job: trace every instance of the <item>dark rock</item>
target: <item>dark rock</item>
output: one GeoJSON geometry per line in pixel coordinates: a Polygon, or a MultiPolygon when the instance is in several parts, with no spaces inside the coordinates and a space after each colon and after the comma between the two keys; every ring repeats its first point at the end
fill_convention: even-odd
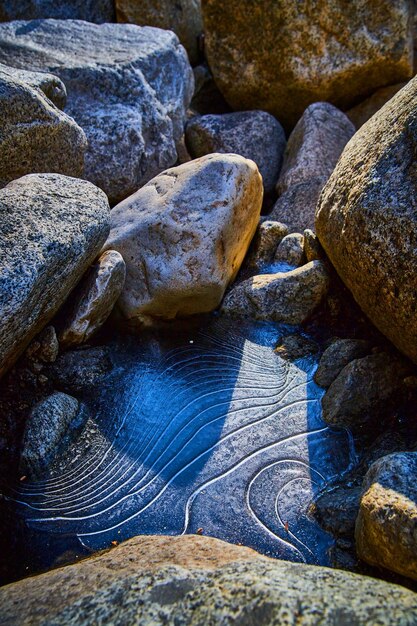
{"type": "Polygon", "coordinates": [[[27,20],[51,18],[60,19],[73,19],[82,20],[99,23],[110,22],[114,19],[114,13],[113,0],[4,0],[0,0],[0,21],[27,20]]]}
{"type": "Polygon", "coordinates": [[[307,263],[315,260],[325,260],[325,254],[323,250],[316,234],[310,229],[306,229],[304,232],[304,252],[306,257],[307,263]]]}
{"type": "Polygon", "coordinates": [[[318,352],[319,348],[317,343],[301,334],[291,334],[284,336],[274,350],[279,356],[285,360],[293,361],[304,358],[307,358],[318,352]]]}
{"type": "Polygon", "coordinates": [[[347,339],[337,339],[325,350],[321,358],[316,372],[314,378],[315,382],[322,387],[327,388],[333,383],[344,367],[354,360],[364,357],[370,353],[372,348],[371,343],[365,340],[347,339]]]}
{"type": "Polygon", "coordinates": [[[53,382],[58,389],[68,393],[77,393],[95,385],[100,381],[111,371],[112,367],[109,351],[107,348],[99,347],[94,348],[85,348],[77,350],[65,352],[58,357],[55,363],[44,370],[46,374],[53,382]]]}
{"type": "Polygon", "coordinates": [[[43,363],[53,363],[57,358],[59,351],[59,345],[54,326],[47,326],[31,343],[27,349],[25,354],[27,358],[33,361],[39,361],[43,363]]]}
{"type": "Polygon", "coordinates": [[[346,112],[347,117],[351,120],[357,130],[372,117],[376,113],[401,89],[407,84],[403,82],[385,87],[379,89],[371,96],[346,112]]]}

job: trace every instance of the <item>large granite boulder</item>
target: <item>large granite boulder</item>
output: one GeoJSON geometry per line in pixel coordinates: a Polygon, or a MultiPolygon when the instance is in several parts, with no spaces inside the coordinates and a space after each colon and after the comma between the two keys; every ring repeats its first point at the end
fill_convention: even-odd
{"type": "Polygon", "coordinates": [[[197,63],[200,55],[199,44],[199,37],[202,33],[203,27],[200,0],[159,0],[116,0],[116,13],[118,21],[131,23],[143,26],[151,26],[170,30],[176,33],[180,41],[187,51],[191,62],[197,63]]]}
{"type": "Polygon", "coordinates": [[[417,363],[417,319],[416,312],[417,274],[415,270],[417,262],[417,210],[415,154],[417,145],[417,78],[411,81],[356,133],[345,149],[321,196],[316,215],[316,230],[321,243],[338,273],[364,312],[378,328],[405,354],[417,363]]]}
{"type": "Polygon", "coordinates": [[[257,624],[261,625],[300,626],[375,626],[413,626],[417,619],[417,595],[408,589],[371,578],[341,571],[266,558],[248,548],[235,546],[213,538],[190,535],[178,537],[146,536],[136,537],[104,553],[86,560],[5,586],[0,589],[0,604],[2,608],[2,623],[6,626],[18,625],[63,624],[69,626],[87,623],[124,624],[167,624],[224,626],[257,624]]]}
{"type": "Polygon", "coordinates": [[[193,90],[193,75],[185,51],[174,34],[168,31],[131,25],[111,24],[97,25],[80,21],[43,20],[31,22],[15,22],[0,24],[0,61],[15,67],[41,71],[50,71],[61,78],[67,87],[68,95],[66,110],[85,131],[88,141],[85,165],[85,177],[105,191],[112,203],[119,201],[135,191],[159,172],[175,163],[177,158],[176,143],[182,135],[186,109],[191,99],[193,90]]]}
{"type": "Polygon", "coordinates": [[[391,454],[378,460],[370,467],[365,477],[355,534],[358,556],[372,565],[385,568],[417,580],[417,536],[416,532],[417,514],[417,489],[416,485],[417,465],[417,454],[413,452],[391,454]]]}
{"type": "Polygon", "coordinates": [[[32,174],[9,183],[0,193],[0,376],[15,361],[31,340],[51,319],[98,253],[107,236],[109,229],[109,206],[105,194],[88,182],[56,174],[32,174]]]}
{"type": "Polygon", "coordinates": [[[61,19],[76,19],[99,23],[110,22],[114,19],[114,11],[113,0],[0,0],[0,21],[25,20],[50,18],[61,19]]]}
{"type": "Polygon", "coordinates": [[[238,0],[202,0],[207,58],[217,84],[232,107],[236,109],[263,109],[273,114],[287,127],[293,126],[309,103],[326,100],[346,109],[361,97],[365,97],[379,87],[411,78],[413,60],[411,26],[411,8],[408,0],[318,0],[312,5],[310,1],[276,0],[254,0],[249,3],[238,0]]]}
{"type": "Polygon", "coordinates": [[[286,142],[284,130],[278,121],[271,115],[263,111],[244,111],[227,114],[196,116],[187,123],[185,135],[186,144],[190,154],[194,159],[210,153],[235,153],[255,161],[263,178],[265,191],[269,193],[274,189],[281,168],[286,142]]]}
{"type": "Polygon", "coordinates": [[[70,117],[54,106],[41,90],[28,84],[19,78],[13,77],[9,71],[0,66],[0,187],[13,180],[31,172],[55,172],[76,177],[82,176],[84,169],[84,157],[87,146],[86,138],[84,132],[70,117]]]}
{"type": "Polygon", "coordinates": [[[237,155],[213,154],[165,171],[152,180],[135,194],[115,207],[111,214],[111,232],[104,249],[118,250],[125,260],[127,272],[125,286],[119,301],[120,308],[127,318],[157,317],[167,318],[211,311],[219,305],[227,286],[237,274],[258,224],[263,194],[262,179],[254,162],[237,155]]]}

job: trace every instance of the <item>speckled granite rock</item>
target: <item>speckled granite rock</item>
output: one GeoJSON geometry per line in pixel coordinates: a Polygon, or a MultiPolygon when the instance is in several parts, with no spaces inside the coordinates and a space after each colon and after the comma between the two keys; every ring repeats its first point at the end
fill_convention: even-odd
{"type": "Polygon", "coordinates": [[[322,178],[312,178],[306,181],[296,184],[292,186],[278,198],[271,212],[267,218],[271,220],[285,222],[292,233],[302,231],[307,228],[315,230],[315,212],[318,200],[325,184],[326,180],[322,178]]]}
{"type": "Polygon", "coordinates": [[[343,626],[413,626],[417,619],[417,595],[405,588],[362,576],[340,571],[265,558],[250,549],[236,546],[215,539],[190,535],[179,537],[136,537],[107,552],[84,561],[0,588],[3,626],[52,624],[77,625],[87,623],[142,624],[176,624],[180,626],[226,626],[250,624],[286,626],[343,626]]]}
{"type": "Polygon", "coordinates": [[[259,270],[264,266],[273,262],[276,249],[280,242],[288,233],[288,229],[286,225],[279,222],[269,220],[265,220],[259,224],[251,245],[249,252],[244,262],[245,267],[251,270],[259,270]]]}
{"type": "Polygon", "coordinates": [[[50,18],[61,19],[76,19],[99,23],[110,22],[114,19],[114,13],[113,0],[0,0],[0,21],[26,20],[50,18]]]}
{"type": "Polygon", "coordinates": [[[112,369],[112,362],[107,348],[103,347],[83,347],[79,349],[67,351],[58,356],[55,362],[43,370],[45,375],[50,379],[56,388],[66,393],[75,394],[82,392],[87,388],[96,386],[112,369]]]}
{"type": "Polygon", "coordinates": [[[391,85],[379,89],[367,99],[347,111],[346,114],[355,126],[357,130],[372,117],[377,112],[401,89],[407,84],[403,82],[391,85]]]}
{"type": "Polygon", "coordinates": [[[238,0],[202,0],[206,39],[205,46],[209,64],[219,88],[234,109],[264,109],[275,115],[287,127],[293,126],[310,103],[318,101],[327,101],[346,109],[362,96],[366,97],[377,88],[405,80],[412,76],[412,13],[408,0],[318,0],[313,5],[305,0],[296,3],[292,0],[252,0],[249,4],[238,0]]]}
{"type": "Polygon", "coordinates": [[[364,357],[371,352],[372,346],[367,340],[345,339],[337,339],[324,351],[315,374],[314,379],[317,384],[325,388],[329,387],[333,383],[344,367],[354,360],[364,357]]]}
{"type": "Polygon", "coordinates": [[[364,480],[360,506],[355,532],[358,555],[370,564],[385,568],[417,580],[417,537],[416,533],[417,517],[417,452],[408,452],[389,455],[377,460],[370,468],[364,480]]]}
{"type": "Polygon", "coordinates": [[[63,111],[67,98],[66,88],[61,79],[54,75],[49,73],[24,70],[1,64],[0,65],[0,72],[25,83],[35,89],[40,89],[55,106],[63,111]]]}
{"type": "Polygon", "coordinates": [[[98,253],[108,233],[109,227],[109,205],[104,193],[88,182],[56,174],[32,174],[9,183],[0,193],[0,376],[15,361],[31,340],[52,318],[98,253]]]}
{"type": "Polygon", "coordinates": [[[417,362],[417,322],[416,309],[417,275],[415,269],[417,262],[417,198],[416,194],[417,174],[414,164],[417,141],[417,78],[414,78],[357,132],[346,148],[321,197],[316,216],[316,231],[328,257],[364,312],[383,334],[411,359],[417,362]]]}
{"type": "Polygon", "coordinates": [[[159,172],[175,163],[177,159],[176,142],[182,137],[186,110],[192,98],[194,79],[186,54],[173,32],[122,24],[107,24],[99,25],[73,20],[43,20],[31,22],[13,22],[0,24],[0,62],[19,68],[52,72],[61,78],[67,87],[68,95],[66,111],[85,131],[88,141],[85,165],[85,177],[105,191],[112,203],[119,201],[135,191],[159,172]]]}
{"type": "Polygon", "coordinates": [[[258,224],[263,193],[261,176],[254,162],[239,156],[215,154],[206,156],[166,171],[155,178],[135,194],[114,208],[111,215],[111,232],[104,248],[118,250],[126,261],[127,273],[125,287],[117,304],[127,318],[140,319],[151,317],[170,319],[179,316],[211,311],[219,305],[227,286],[236,276],[258,224]]]}
{"type": "Polygon", "coordinates": [[[297,269],[284,273],[258,275],[244,281],[236,286],[226,295],[221,308],[223,313],[240,317],[251,317],[262,320],[271,320],[291,324],[300,324],[307,320],[325,297],[329,284],[328,274],[322,262],[315,261],[297,269]]]}
{"type": "Polygon", "coordinates": [[[23,76],[12,76],[9,70],[0,65],[0,186],[4,186],[9,182],[32,172],[55,172],[76,177],[82,176],[84,171],[84,157],[87,147],[85,134],[73,119],[54,106],[41,90],[22,81],[23,76]]]}
{"type": "Polygon", "coordinates": [[[268,193],[273,191],[281,168],[286,142],[285,133],[279,122],[271,115],[263,111],[248,111],[217,115],[210,115],[196,116],[187,123],[185,135],[187,147],[192,157],[197,158],[210,153],[235,153],[253,160],[257,165],[262,176],[265,190],[268,193]]]}
{"type": "Polygon", "coordinates": [[[295,267],[299,267],[305,262],[304,247],[304,237],[299,233],[293,233],[284,237],[279,244],[276,250],[274,257],[274,262],[284,262],[295,267]]]}

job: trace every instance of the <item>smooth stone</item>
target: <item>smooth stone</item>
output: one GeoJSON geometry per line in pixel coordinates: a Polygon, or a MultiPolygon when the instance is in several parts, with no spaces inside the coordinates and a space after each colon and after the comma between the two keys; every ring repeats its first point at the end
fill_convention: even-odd
{"type": "Polygon", "coordinates": [[[320,199],[316,215],[316,232],[327,256],[365,314],[396,347],[417,363],[417,325],[416,308],[417,276],[415,269],[417,262],[417,222],[416,171],[413,166],[417,142],[416,106],[417,102],[417,79],[414,78],[359,130],[346,147],[320,199]]]}
{"type": "Polygon", "coordinates": [[[273,263],[275,252],[280,242],[288,233],[288,229],[286,225],[279,222],[273,221],[267,219],[260,223],[253,239],[247,256],[245,260],[245,266],[252,270],[260,270],[263,266],[273,263]]]}
{"type": "Polygon", "coordinates": [[[357,130],[364,124],[376,113],[400,90],[406,85],[406,82],[394,84],[379,89],[368,98],[350,109],[346,113],[347,117],[351,120],[357,130]]]}
{"type": "Polygon", "coordinates": [[[404,392],[404,380],[408,370],[407,365],[391,355],[384,353],[376,353],[362,358],[353,360],[345,366],[331,385],[322,399],[323,417],[326,423],[332,426],[347,427],[357,427],[385,412],[393,402],[398,402],[404,392]]]}
{"type": "Polygon", "coordinates": [[[67,97],[66,87],[59,77],[49,73],[31,71],[19,69],[2,64],[0,64],[0,72],[25,83],[35,89],[40,89],[51,102],[58,108],[62,110],[65,108],[67,97]]]}
{"type": "Polygon", "coordinates": [[[380,87],[408,80],[413,74],[412,10],[408,0],[350,0],[318,0],[312,8],[309,2],[296,3],[292,0],[253,0],[249,4],[238,0],[203,0],[202,5],[205,30],[205,51],[217,85],[234,110],[263,109],[276,116],[287,129],[293,127],[309,104],[319,101],[328,101],[343,109],[348,108],[380,87]]]}
{"type": "Polygon", "coordinates": [[[256,163],[263,178],[265,193],[273,192],[281,168],[286,142],[285,133],[279,122],[271,115],[263,111],[239,112],[220,115],[210,115],[196,116],[187,123],[185,133],[186,143],[192,157],[197,158],[210,153],[235,153],[250,159],[256,163]]]}
{"type": "Polygon", "coordinates": [[[68,351],[59,355],[54,364],[47,367],[44,371],[48,378],[52,381],[56,388],[64,392],[77,394],[89,388],[95,388],[110,372],[112,368],[112,364],[108,349],[101,347],[95,347],[68,351]]]}
{"type": "Polygon", "coordinates": [[[325,266],[319,261],[314,261],[294,270],[283,273],[259,275],[246,280],[236,286],[226,295],[221,308],[223,313],[235,316],[251,317],[261,320],[270,320],[290,324],[300,324],[306,321],[320,304],[327,293],[329,285],[329,279],[325,266]]]}
{"type": "Polygon", "coordinates": [[[111,232],[104,248],[118,250],[126,261],[127,273],[126,284],[117,304],[126,318],[140,320],[151,317],[166,319],[214,310],[220,304],[227,286],[236,276],[258,224],[263,194],[262,179],[254,162],[237,155],[216,155],[207,156],[168,170],[152,180],[135,194],[115,207],[111,214],[111,232]]]}
{"type": "Polygon", "coordinates": [[[0,61],[18,68],[52,72],[61,78],[67,87],[68,95],[66,111],[84,130],[88,140],[85,164],[85,178],[104,190],[113,204],[130,195],[162,170],[175,164],[177,159],[176,142],[182,137],[187,107],[191,100],[194,85],[193,74],[185,51],[174,34],[168,31],[125,24],[94,24],[83,21],[67,20],[40,20],[31,22],[12,22],[0,24],[0,61]]]}
{"type": "Polygon", "coordinates": [[[315,382],[322,387],[327,388],[333,383],[344,367],[354,360],[360,358],[364,357],[371,352],[372,346],[369,341],[352,339],[337,339],[325,350],[321,358],[316,372],[314,378],[315,382]]]}
{"type": "Polygon", "coordinates": [[[379,580],[337,570],[264,558],[251,549],[229,544],[214,538],[191,535],[182,537],[140,536],[125,542],[109,551],[74,564],[4,586],[0,590],[0,599],[4,624],[65,624],[69,626],[89,622],[128,624],[208,624],[215,626],[250,623],[309,626],[329,626],[347,624],[351,626],[412,626],[417,619],[417,595],[408,589],[379,580]]]}
{"type": "Polygon", "coordinates": [[[310,262],[316,260],[325,260],[325,254],[323,250],[316,234],[310,229],[304,229],[304,251],[307,262],[310,262]]]}
{"type": "Polygon", "coordinates": [[[360,558],[372,565],[385,568],[416,580],[417,576],[417,538],[416,534],[417,502],[416,478],[417,472],[417,454],[413,452],[394,454],[381,458],[372,465],[365,476],[355,534],[357,551],[360,558]]]}
{"type": "Polygon", "coordinates": [[[126,22],[143,26],[151,26],[175,32],[181,43],[186,49],[190,59],[193,64],[197,63],[201,55],[199,42],[199,38],[203,31],[203,26],[200,0],[177,0],[173,2],[169,0],[115,0],[117,22],[126,22]]]}
{"type": "Polygon", "coordinates": [[[63,393],[55,392],[34,406],[26,423],[22,444],[22,449],[20,461],[20,473],[31,479],[39,478],[43,476],[53,461],[61,451],[62,440],[71,425],[76,419],[81,408],[77,399],[63,393]]]}
{"type": "Polygon", "coordinates": [[[27,20],[51,18],[60,19],[73,19],[82,20],[99,23],[110,22],[114,20],[114,13],[113,0],[0,0],[0,21],[27,20]]]}
{"type": "Polygon", "coordinates": [[[109,206],[105,194],[88,182],[56,174],[32,174],[12,182],[0,191],[0,351],[0,376],[14,363],[30,342],[49,322],[97,255],[109,231],[109,206]]]}
{"type": "Polygon", "coordinates": [[[293,233],[284,237],[279,244],[276,250],[274,257],[274,262],[283,262],[295,267],[298,267],[304,264],[305,260],[304,249],[304,237],[299,233],[293,233]]]}
{"type": "Polygon", "coordinates": [[[74,292],[66,302],[59,331],[59,342],[62,348],[68,348],[88,341],[105,322],[108,318],[123,289],[126,275],[126,266],[122,256],[113,249],[103,253],[88,271],[74,292]]]}
{"type": "Polygon", "coordinates": [[[84,156],[87,149],[87,141],[84,133],[74,120],[53,105],[40,89],[34,88],[16,76],[12,77],[7,69],[3,70],[0,65],[0,132],[2,137],[0,155],[0,186],[4,186],[11,181],[34,172],[54,172],[80,178],[84,170],[84,156]]]}
{"type": "Polygon", "coordinates": [[[30,343],[25,353],[28,358],[33,361],[45,363],[52,363],[56,361],[59,353],[59,344],[54,326],[51,325],[44,328],[42,332],[30,343]]]}
{"type": "Polygon", "coordinates": [[[327,180],[320,178],[312,178],[304,182],[293,185],[285,192],[280,196],[274,205],[268,219],[286,223],[291,232],[300,232],[307,228],[315,230],[315,212],[320,195],[327,180]]]}

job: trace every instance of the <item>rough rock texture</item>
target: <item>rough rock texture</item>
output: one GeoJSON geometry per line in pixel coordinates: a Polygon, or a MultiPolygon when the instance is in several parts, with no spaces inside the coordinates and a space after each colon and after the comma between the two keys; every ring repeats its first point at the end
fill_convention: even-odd
{"type": "Polygon", "coordinates": [[[265,191],[268,193],[273,191],[281,168],[286,142],[284,130],[278,121],[271,115],[262,111],[248,111],[217,115],[208,115],[198,116],[192,119],[187,123],[185,135],[187,147],[193,159],[211,153],[235,153],[255,161],[263,178],[265,191]]]}
{"type": "Polygon", "coordinates": [[[114,13],[113,0],[0,0],[0,21],[26,20],[50,18],[61,19],[76,19],[99,23],[110,22],[114,19],[114,13]]]}
{"type": "Polygon", "coordinates": [[[325,254],[323,250],[316,234],[310,229],[306,229],[304,232],[304,251],[306,258],[307,262],[315,260],[325,260],[325,254]]]}
{"type": "Polygon", "coordinates": [[[417,319],[416,312],[417,274],[415,270],[417,262],[417,210],[415,153],[417,144],[417,81],[415,77],[357,132],[346,148],[322,194],[317,210],[316,229],[321,243],[333,265],[367,316],[401,351],[417,362],[417,319]]]}
{"type": "Polygon", "coordinates": [[[284,237],[277,247],[274,257],[274,262],[284,262],[296,267],[300,266],[305,262],[304,247],[304,237],[299,233],[293,233],[284,237]]]}
{"type": "Polygon", "coordinates": [[[372,465],[364,479],[362,495],[355,533],[358,555],[370,564],[386,568],[417,580],[417,538],[416,533],[417,511],[417,453],[411,452],[393,454],[380,459],[372,465]]]}
{"type": "Polygon", "coordinates": [[[44,20],[30,23],[16,22],[0,24],[0,61],[19,68],[53,72],[65,82],[68,94],[66,110],[86,132],[88,143],[85,165],[85,177],[105,191],[113,204],[132,193],[158,173],[176,162],[177,156],[175,145],[182,135],[186,109],[190,102],[193,90],[193,74],[184,50],[173,33],[151,28],[142,28],[132,25],[104,24],[100,26],[79,21],[44,20]]]}
{"type": "Polygon", "coordinates": [[[323,418],[329,425],[345,427],[360,425],[384,412],[394,399],[398,402],[404,389],[404,378],[407,373],[407,366],[387,353],[378,353],[354,360],[345,366],[329,388],[322,400],[323,418]]]}
{"type": "Polygon", "coordinates": [[[360,485],[349,485],[343,484],[335,486],[321,494],[316,498],[311,508],[311,510],[314,516],[324,529],[337,536],[345,536],[349,537],[353,536],[360,503],[361,489],[360,485]]]}
{"type": "Polygon", "coordinates": [[[111,232],[104,248],[118,250],[125,260],[127,268],[126,284],[118,303],[126,318],[160,317],[168,319],[213,310],[219,305],[227,286],[236,276],[258,224],[262,200],[262,179],[254,162],[239,156],[218,154],[207,156],[171,169],[158,176],[132,196],[114,208],[111,215],[111,232]]]}
{"type": "Polygon", "coordinates": [[[54,326],[51,325],[44,328],[42,332],[31,342],[26,351],[25,354],[30,360],[45,363],[53,363],[58,356],[59,350],[59,343],[56,335],[56,331],[54,326]]]}
{"type": "Polygon", "coordinates": [[[174,31],[187,51],[191,62],[197,63],[200,55],[199,46],[199,37],[203,31],[203,27],[200,0],[159,0],[116,0],[116,13],[118,22],[127,22],[144,26],[151,26],[174,31]]]}
{"type": "Polygon", "coordinates": [[[292,186],[284,193],[279,197],[268,217],[271,220],[285,222],[291,232],[297,232],[302,231],[306,228],[315,229],[315,210],[322,190],[327,180],[320,178],[312,178],[307,181],[292,186]]]}
{"type": "Polygon", "coordinates": [[[327,292],[329,284],[327,272],[323,264],[319,261],[315,261],[300,268],[284,273],[258,275],[244,281],[232,289],[227,295],[222,305],[222,311],[227,314],[236,316],[251,317],[262,320],[271,320],[291,324],[300,324],[308,319],[321,302],[327,292]]]}
{"type": "Polygon", "coordinates": [[[56,388],[64,392],[77,394],[86,388],[94,386],[102,380],[112,369],[112,363],[107,349],[102,347],[97,347],[93,348],[86,348],[65,352],[58,357],[54,364],[45,369],[44,372],[53,383],[56,388]]]}
{"type": "Polygon", "coordinates": [[[0,65],[0,186],[4,186],[9,182],[31,172],[55,172],[76,177],[82,176],[84,169],[84,155],[87,148],[86,137],[80,127],[68,116],[53,105],[40,89],[34,88],[19,78],[11,76],[9,71],[0,65]]]}
{"type": "Polygon", "coordinates": [[[236,0],[202,0],[206,39],[206,54],[217,84],[234,109],[264,109],[275,115],[286,126],[294,125],[309,104],[318,100],[327,101],[346,109],[361,97],[365,97],[379,87],[408,79],[412,74],[411,6],[408,0],[350,0],[317,0],[313,5],[307,0],[295,3],[291,0],[257,0],[247,3],[236,0]]]}
{"type": "Polygon", "coordinates": [[[314,379],[317,384],[327,389],[338,376],[344,367],[354,360],[364,357],[370,353],[372,348],[371,343],[365,340],[347,339],[337,339],[324,351],[315,374],[314,379]]]}
{"type": "Polygon", "coordinates": [[[346,112],[347,117],[351,120],[357,130],[365,123],[402,88],[407,84],[403,82],[385,87],[379,89],[371,96],[346,112]]]}
{"type": "Polygon", "coordinates": [[[0,64],[0,72],[29,85],[32,88],[41,90],[57,108],[63,110],[65,106],[67,98],[66,88],[63,82],[55,75],[48,73],[24,70],[0,64]]]}
{"type": "Polygon", "coordinates": [[[62,321],[59,330],[59,342],[62,348],[66,348],[83,343],[89,340],[96,331],[102,326],[109,316],[124,286],[126,271],[126,266],[122,256],[114,250],[109,250],[101,255],[95,264],[91,267],[65,305],[62,321]]]}
{"type": "Polygon", "coordinates": [[[31,412],[26,423],[22,444],[22,451],[20,461],[20,473],[32,479],[42,476],[56,456],[61,451],[60,446],[63,438],[71,424],[76,418],[80,408],[78,400],[63,393],[55,392],[36,405],[31,412]]]}
{"type": "Polygon", "coordinates": [[[312,355],[318,352],[319,348],[318,344],[314,341],[303,335],[295,333],[284,336],[274,350],[282,359],[293,361],[303,358],[307,358],[312,355]]]}
{"type": "Polygon", "coordinates": [[[341,626],[345,624],[351,626],[412,626],[417,619],[417,595],[402,587],[355,574],[265,558],[250,549],[225,543],[216,539],[189,535],[180,537],[138,536],[107,552],[84,561],[9,585],[0,589],[3,622],[5,626],[19,625],[100,623],[129,624],[162,624],[226,626],[250,624],[290,626],[341,626]]]}
{"type": "Polygon", "coordinates": [[[32,174],[9,183],[0,193],[0,376],[15,361],[31,340],[51,319],[96,256],[109,231],[109,205],[104,193],[88,182],[55,174],[32,174]]]}
{"type": "Polygon", "coordinates": [[[260,223],[257,229],[248,254],[245,260],[245,266],[252,270],[259,270],[264,266],[273,262],[276,249],[281,240],[288,234],[288,229],[286,225],[275,221],[266,220],[260,223]]]}

